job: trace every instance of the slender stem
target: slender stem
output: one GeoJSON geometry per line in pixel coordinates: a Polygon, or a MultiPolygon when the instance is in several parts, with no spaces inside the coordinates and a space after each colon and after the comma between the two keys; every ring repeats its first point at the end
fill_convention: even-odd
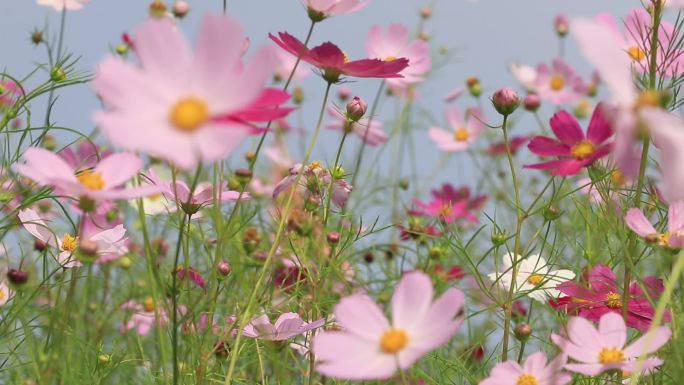
{"type": "MultiPolygon", "coordinates": [[[[328,218],[330,210],[331,200],[333,192],[334,185],[336,180],[335,179],[336,172],[338,167],[342,149],[345,142],[345,140],[348,135],[347,131],[345,130],[342,138],[338,147],[334,164],[330,171],[331,181],[328,189],[328,193],[326,199],[326,204],[323,219],[323,226],[327,225],[328,218]]],[[[353,124],[352,122],[348,124],[353,124]]]]}
{"type": "MultiPolygon", "coordinates": [[[[256,294],[262,283],[270,265],[274,255],[278,249],[280,241],[283,235],[290,212],[295,193],[301,179],[305,167],[302,167],[293,184],[293,187],[290,192],[279,222],[276,234],[268,254],[264,262],[256,282],[248,298],[247,304],[243,309],[243,313],[238,324],[238,331],[241,331],[246,325],[249,319],[250,314],[250,310],[256,298],[256,294]]],[[[318,119],[314,133],[302,163],[304,165],[308,164],[311,155],[319,134],[332,83],[327,83],[325,92],[320,110],[318,119]]],[[[239,350],[242,339],[242,333],[238,332],[233,346],[228,372],[225,378],[224,384],[227,385],[231,384],[240,350],[239,350]]]]}
{"type": "Polygon", "coordinates": [[[227,0],[223,0],[223,8],[222,10],[224,15],[226,14],[227,10],[227,0]]]}
{"type": "Polygon", "coordinates": [[[386,81],[382,80],[374,98],[373,105],[372,105],[368,119],[368,124],[365,131],[360,149],[358,154],[356,163],[352,177],[351,185],[354,186],[356,182],[357,176],[359,172],[361,163],[363,158],[365,148],[367,144],[367,137],[369,132],[377,109],[379,104],[379,101],[385,86],[385,82],[386,81]]]}
{"type": "MultiPolygon", "coordinates": [[[[50,57],[49,59],[51,62],[51,66],[49,75],[52,76],[52,72],[55,68],[53,67],[59,66],[61,58],[65,27],[66,13],[67,13],[65,5],[62,9],[60,23],[60,28],[58,38],[58,46],[54,63],[50,57]]],[[[54,94],[55,92],[54,87],[50,89],[48,97],[47,108],[45,114],[45,118],[44,129],[40,136],[38,141],[39,143],[47,133],[49,129],[50,124],[49,119],[50,115],[50,111],[54,102],[54,94]]],[[[47,52],[50,53],[50,50],[47,52]]]]}
{"type": "Polygon", "coordinates": [[[507,361],[510,333],[510,327],[512,315],[512,301],[517,285],[516,281],[518,270],[518,258],[522,224],[525,218],[521,204],[519,186],[508,134],[507,123],[508,116],[504,114],[502,126],[505,146],[515,194],[515,202],[517,214],[517,221],[512,260],[511,275],[511,284],[504,306],[505,315],[504,320],[503,342],[502,349],[502,362],[507,361]]]}

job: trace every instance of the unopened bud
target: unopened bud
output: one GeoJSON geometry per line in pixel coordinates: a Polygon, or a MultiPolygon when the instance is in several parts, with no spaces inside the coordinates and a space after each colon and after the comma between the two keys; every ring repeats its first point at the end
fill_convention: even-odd
{"type": "Polygon", "coordinates": [[[40,252],[44,251],[47,247],[47,244],[43,241],[39,239],[36,239],[34,242],[34,248],[35,250],[40,252]]]}
{"type": "Polygon", "coordinates": [[[54,82],[60,82],[66,80],[66,74],[64,70],[60,67],[55,67],[51,70],[50,74],[51,80],[54,82]]]}
{"type": "Polygon", "coordinates": [[[364,254],[364,260],[365,262],[370,264],[371,263],[374,261],[374,254],[372,251],[368,251],[368,252],[364,254]]]}
{"type": "Polygon", "coordinates": [[[151,17],[160,18],[165,16],[167,10],[167,6],[165,2],[166,1],[159,0],[155,0],[150,3],[149,8],[149,13],[151,17]]]}
{"type": "Polygon", "coordinates": [[[466,79],[466,84],[469,88],[474,86],[480,84],[480,79],[474,76],[471,76],[466,79]]]}
{"type": "Polygon", "coordinates": [[[216,267],[219,274],[224,277],[228,276],[231,272],[231,266],[229,262],[225,261],[222,261],[218,262],[216,267]]]}
{"type": "Polygon", "coordinates": [[[121,268],[126,269],[130,268],[132,265],[132,261],[129,257],[125,256],[123,256],[118,260],[118,264],[121,268]]]}
{"type": "Polygon", "coordinates": [[[115,51],[118,55],[123,56],[127,55],[129,50],[129,49],[128,45],[122,43],[120,44],[119,44],[115,47],[115,51]]]}
{"type": "Polygon", "coordinates": [[[304,100],[304,89],[298,86],[294,88],[292,95],[292,99],[295,104],[301,104],[304,100]]]}
{"type": "Polygon", "coordinates": [[[400,179],[399,183],[399,187],[403,190],[407,190],[410,186],[410,184],[409,180],[405,179],[400,179]]]}
{"type": "Polygon", "coordinates": [[[505,116],[509,115],[515,111],[520,104],[520,99],[518,93],[514,90],[508,87],[503,87],[494,92],[491,99],[493,105],[497,112],[505,116]]]}
{"type": "Polygon", "coordinates": [[[363,99],[357,96],[355,96],[351,101],[347,103],[346,110],[347,114],[347,118],[357,123],[365,114],[367,110],[367,105],[363,99]]]}
{"type": "Polygon", "coordinates": [[[550,205],[543,209],[542,214],[545,220],[550,221],[551,221],[555,220],[559,218],[561,214],[560,210],[557,207],[550,205]]]}
{"type": "Polygon", "coordinates": [[[340,101],[347,101],[351,95],[351,92],[349,88],[347,87],[341,87],[338,91],[337,95],[340,101]]]}
{"type": "Polygon", "coordinates": [[[249,151],[247,151],[244,155],[245,159],[249,162],[250,162],[256,158],[256,152],[251,150],[249,151]]]}
{"type": "Polygon", "coordinates": [[[494,246],[500,246],[504,244],[508,236],[504,233],[506,232],[498,231],[493,231],[491,234],[491,241],[494,246]]]}
{"type": "Polygon", "coordinates": [[[514,333],[516,338],[520,341],[526,341],[532,334],[533,330],[531,326],[529,324],[525,323],[518,323],[514,329],[514,333]]]}
{"type": "Polygon", "coordinates": [[[182,0],[179,0],[174,3],[172,10],[173,15],[178,18],[180,19],[184,17],[188,14],[190,10],[190,6],[187,2],[182,0]]]}
{"type": "Polygon", "coordinates": [[[539,108],[541,104],[541,100],[538,95],[534,94],[529,94],[524,98],[523,103],[525,110],[532,112],[536,112],[539,108]]]}
{"type": "Polygon", "coordinates": [[[251,180],[253,174],[251,170],[244,168],[240,168],[242,169],[237,169],[235,172],[235,176],[239,183],[243,186],[247,185],[251,180]]]}
{"type": "Polygon", "coordinates": [[[418,36],[419,39],[428,42],[430,38],[431,37],[429,33],[429,32],[423,30],[423,31],[420,32],[418,36]]]}
{"type": "Polygon", "coordinates": [[[332,233],[328,233],[327,238],[328,243],[332,245],[335,245],[339,243],[340,239],[340,233],[338,232],[330,232],[332,233]]]}
{"type": "Polygon", "coordinates": [[[41,44],[43,41],[43,32],[38,30],[35,30],[31,33],[30,38],[32,43],[36,45],[41,44]]]}
{"type": "Polygon", "coordinates": [[[7,273],[7,277],[10,282],[15,285],[21,285],[25,284],[28,280],[29,275],[28,272],[18,269],[9,269],[7,273]]]}
{"type": "Polygon", "coordinates": [[[432,259],[440,259],[445,254],[445,250],[439,246],[435,246],[430,248],[428,252],[428,256],[432,259]]]}
{"type": "Polygon", "coordinates": [[[101,364],[106,364],[110,362],[111,360],[111,356],[107,354],[100,354],[98,357],[98,362],[101,364]]]}
{"type": "Polygon", "coordinates": [[[559,37],[563,37],[566,36],[569,30],[569,22],[567,16],[563,14],[562,14],[555,16],[554,23],[554,28],[559,37]]]}
{"type": "Polygon", "coordinates": [[[426,19],[427,19],[431,18],[432,14],[432,9],[429,7],[424,7],[420,10],[420,14],[421,18],[426,19]]]}

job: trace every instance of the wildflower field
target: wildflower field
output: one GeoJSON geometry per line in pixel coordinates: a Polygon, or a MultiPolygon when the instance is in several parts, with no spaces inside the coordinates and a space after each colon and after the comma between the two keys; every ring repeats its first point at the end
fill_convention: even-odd
{"type": "Polygon", "coordinates": [[[51,384],[204,384],[595,385],[684,384],[684,344],[679,339],[684,302],[684,122],[680,89],[684,80],[684,0],[546,1],[539,9],[553,7],[553,16],[535,9],[534,1],[488,0],[121,0],[5,0],[0,46],[7,45],[0,59],[0,384],[34,385],[51,384]],[[511,19],[511,25],[494,22],[477,9],[497,9],[494,20],[511,19]],[[458,21],[480,27],[456,35],[458,21]],[[516,27],[529,37],[516,39],[516,27]]]}

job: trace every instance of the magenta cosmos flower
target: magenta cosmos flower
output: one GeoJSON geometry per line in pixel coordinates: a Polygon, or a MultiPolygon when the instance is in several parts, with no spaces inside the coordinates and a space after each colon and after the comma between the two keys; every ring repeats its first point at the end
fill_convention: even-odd
{"type": "Polygon", "coordinates": [[[327,17],[351,13],[355,12],[365,7],[369,2],[358,0],[304,0],[303,2],[310,14],[317,20],[321,20],[327,17]]]}
{"type": "Polygon", "coordinates": [[[113,56],[100,62],[93,84],[97,93],[103,100],[106,109],[95,114],[94,120],[111,142],[126,149],[145,152],[173,163],[184,170],[194,168],[198,162],[212,162],[224,158],[245,138],[258,130],[251,122],[266,121],[284,116],[292,110],[276,107],[289,99],[287,94],[276,90],[263,88],[271,73],[274,64],[271,50],[266,48],[259,51],[248,65],[243,64],[241,58],[244,41],[240,26],[227,16],[208,15],[203,19],[194,54],[180,31],[170,20],[148,20],[136,31],[134,39],[135,53],[139,59],[140,66],[113,56]]]}
{"type": "MultiPolygon", "coordinates": [[[[560,305],[553,306],[565,310],[569,313],[578,315],[593,321],[598,321],[605,313],[613,313],[622,314],[623,306],[623,299],[622,288],[612,270],[607,266],[598,264],[587,273],[586,285],[571,281],[566,281],[557,286],[558,290],[570,298],[566,301],[561,298],[560,305]]],[[[627,326],[643,331],[649,328],[655,311],[648,298],[657,301],[663,290],[662,280],[655,277],[644,277],[640,282],[631,282],[629,289],[629,297],[627,305],[627,326]],[[643,291],[641,285],[648,291],[643,291]]],[[[664,320],[669,323],[671,316],[669,311],[665,315],[664,320]]]]}
{"type": "Polygon", "coordinates": [[[444,184],[441,190],[432,189],[432,200],[427,203],[415,198],[414,203],[417,207],[409,212],[412,215],[424,216],[433,218],[437,218],[447,223],[451,223],[458,219],[465,219],[472,222],[477,222],[478,218],[473,212],[482,208],[487,198],[484,194],[472,197],[470,189],[466,186],[456,189],[451,184],[444,184]]]}
{"type": "Polygon", "coordinates": [[[431,66],[430,50],[427,42],[420,39],[415,39],[409,42],[409,31],[407,27],[401,24],[391,24],[385,34],[379,26],[372,27],[366,41],[366,50],[370,58],[378,59],[390,62],[402,57],[407,58],[410,65],[400,72],[403,78],[398,78],[388,79],[387,82],[390,87],[404,88],[408,85],[417,83],[423,80],[426,73],[430,70],[431,66]]]}
{"type": "Polygon", "coordinates": [[[603,109],[600,103],[595,109],[585,135],[576,119],[566,111],[559,111],[550,120],[550,125],[558,140],[543,136],[538,136],[532,139],[528,145],[529,149],[538,156],[557,156],[561,159],[530,165],[525,165],[526,168],[541,169],[551,169],[553,175],[568,176],[577,174],[581,169],[590,165],[595,161],[609,154],[611,150],[611,144],[606,142],[613,134],[612,128],[604,116],[603,109]]]}
{"type": "Polygon", "coordinates": [[[343,209],[353,188],[343,179],[333,179],[327,169],[323,168],[319,161],[315,161],[306,166],[299,163],[291,167],[288,175],[279,182],[275,187],[272,195],[274,199],[282,192],[292,186],[300,173],[302,174],[299,181],[299,187],[304,189],[304,195],[306,199],[311,199],[322,202],[324,194],[328,194],[330,183],[333,183],[331,201],[338,207],[343,209]]]}
{"type": "Polygon", "coordinates": [[[505,362],[499,363],[493,368],[490,376],[478,384],[481,385],[565,385],[571,381],[571,375],[562,372],[563,367],[567,361],[567,357],[563,354],[559,355],[552,361],[547,363],[547,355],[543,352],[538,352],[529,356],[522,365],[514,361],[510,360],[505,362]]]}
{"type": "Polygon", "coordinates": [[[448,131],[439,127],[431,127],[428,132],[429,137],[434,141],[440,150],[448,152],[454,152],[463,151],[469,148],[476,140],[484,129],[483,116],[482,111],[476,108],[466,110],[465,119],[456,107],[447,107],[445,111],[446,119],[454,131],[448,131]]]}
{"type": "Polygon", "coordinates": [[[391,301],[392,313],[392,322],[387,319],[378,305],[366,295],[358,294],[343,298],[334,308],[335,320],[342,326],[342,331],[327,331],[317,334],[313,340],[313,350],[318,361],[317,370],[324,375],[336,378],[356,380],[389,379],[398,370],[406,370],[424,355],[447,342],[459,328],[462,318],[456,318],[464,303],[464,294],[456,288],[450,288],[440,297],[433,301],[433,287],[429,276],[422,272],[417,271],[405,274],[397,286],[391,301]]]}
{"type": "Polygon", "coordinates": [[[269,34],[270,38],[283,49],[304,61],[320,69],[325,80],[331,83],[337,83],[343,75],[364,78],[402,78],[401,72],[408,66],[408,60],[404,58],[397,58],[391,61],[386,61],[375,59],[366,59],[350,61],[341,49],[332,43],[327,42],[311,49],[307,48],[300,40],[285,32],[280,32],[279,37],[269,34]]]}
{"type": "Polygon", "coordinates": [[[350,122],[348,118],[341,111],[330,105],[327,109],[328,114],[336,120],[327,125],[328,128],[338,130],[347,131],[354,134],[366,142],[369,146],[376,146],[386,142],[387,140],[387,135],[382,129],[382,123],[376,119],[371,121],[367,118],[361,118],[355,122],[350,122]]]}
{"type": "MultiPolygon", "coordinates": [[[[552,333],[551,339],[566,354],[579,363],[566,364],[565,369],[590,376],[595,376],[607,371],[618,370],[624,373],[632,373],[637,367],[637,360],[642,355],[651,354],[667,343],[671,336],[670,328],[662,326],[642,336],[626,347],[627,332],[624,320],[618,313],[607,313],[600,318],[598,328],[584,318],[578,317],[572,317],[567,323],[567,338],[552,333]]],[[[643,372],[660,365],[663,361],[656,357],[648,357],[641,368],[643,372]]]]}
{"type": "MultiPolygon", "coordinates": [[[[74,253],[78,249],[81,236],[78,235],[66,234],[60,239],[56,235],[48,226],[46,222],[35,210],[29,209],[23,209],[18,214],[19,219],[26,230],[33,236],[47,245],[58,249],[60,252],[56,260],[65,268],[81,266],[81,263],[75,259],[74,253]]],[[[101,231],[90,232],[83,235],[85,239],[94,243],[97,247],[95,254],[97,255],[96,263],[104,263],[115,260],[122,256],[128,252],[126,230],[120,223],[119,225],[113,228],[101,231]]]]}
{"type": "Polygon", "coordinates": [[[15,166],[17,172],[23,176],[33,180],[41,185],[55,187],[56,193],[77,199],[87,198],[96,202],[124,199],[131,199],[158,193],[160,188],[154,186],[148,186],[136,188],[123,188],[124,183],[136,175],[142,167],[142,162],[136,155],[125,153],[113,154],[103,159],[93,167],[80,170],[72,168],[58,155],[42,148],[30,148],[23,154],[26,162],[15,166]]]}
{"type": "Polygon", "coordinates": [[[559,105],[569,103],[576,101],[586,93],[586,87],[581,77],[575,73],[574,69],[567,63],[559,58],[558,58],[553,60],[551,67],[541,63],[537,68],[537,72],[534,84],[536,92],[542,100],[546,100],[555,105],[559,105]]]}
{"type": "Polygon", "coordinates": [[[38,5],[50,6],[54,9],[58,11],[67,10],[79,10],[83,8],[83,6],[89,2],[89,0],[37,0],[38,5]]]}
{"type": "Polygon", "coordinates": [[[657,242],[660,246],[672,248],[680,248],[684,247],[684,201],[677,201],[670,204],[668,211],[668,230],[663,233],[658,232],[645,216],[642,211],[636,208],[630,208],[624,218],[625,222],[630,229],[649,242],[657,242]]]}
{"type": "Polygon", "coordinates": [[[274,341],[282,341],[320,327],[326,323],[324,318],[308,323],[302,320],[298,314],[290,312],[282,314],[276,321],[275,324],[272,325],[267,315],[262,315],[253,319],[243,330],[243,335],[252,338],[274,341]]]}

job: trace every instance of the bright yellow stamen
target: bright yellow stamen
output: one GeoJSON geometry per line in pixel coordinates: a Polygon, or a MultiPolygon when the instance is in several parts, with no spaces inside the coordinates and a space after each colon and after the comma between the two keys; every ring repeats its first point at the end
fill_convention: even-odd
{"type": "Polygon", "coordinates": [[[397,57],[393,56],[387,56],[384,60],[384,61],[389,62],[397,60],[397,57]]]}
{"type": "Polygon", "coordinates": [[[589,157],[594,153],[596,149],[596,145],[591,141],[587,140],[583,140],[572,147],[571,152],[572,156],[576,158],[581,160],[589,157]]]}
{"type": "Polygon", "coordinates": [[[384,333],[380,341],[380,347],[383,352],[389,354],[396,354],[407,346],[409,341],[409,337],[405,331],[400,329],[390,329],[384,333]]]}
{"type": "Polygon", "coordinates": [[[4,300],[7,296],[7,295],[4,289],[0,288],[0,301],[4,300]]]}
{"type": "Polygon", "coordinates": [[[309,167],[310,171],[318,170],[323,168],[322,164],[318,161],[312,161],[309,167]]]}
{"type": "Polygon", "coordinates": [[[465,128],[459,128],[455,131],[454,135],[454,139],[459,142],[468,140],[470,136],[470,132],[465,128]]]}
{"type": "Polygon", "coordinates": [[[617,348],[603,348],[599,354],[599,362],[602,364],[619,363],[624,361],[624,354],[622,350],[617,348]]]}
{"type": "Polygon", "coordinates": [[[646,57],[646,53],[640,47],[634,46],[636,47],[630,47],[627,51],[628,55],[630,56],[632,60],[639,62],[643,61],[646,57]]]}
{"type": "Polygon", "coordinates": [[[645,107],[660,107],[661,95],[657,91],[651,90],[646,90],[639,95],[636,102],[636,108],[645,107]]]}
{"type": "Polygon", "coordinates": [[[539,383],[535,375],[525,373],[519,376],[517,380],[516,385],[538,385],[539,383]]]}
{"type": "Polygon", "coordinates": [[[666,232],[658,235],[658,241],[660,245],[665,247],[669,245],[669,241],[670,235],[668,232],[666,232]]]}
{"type": "Polygon", "coordinates": [[[105,186],[104,180],[102,174],[98,172],[94,172],[90,169],[86,169],[78,174],[76,177],[79,182],[80,183],[87,188],[94,191],[102,190],[105,186]]]}
{"type": "Polygon", "coordinates": [[[544,277],[542,275],[536,274],[532,274],[527,278],[527,282],[534,286],[538,286],[539,285],[544,281],[544,277]]]}
{"type": "Polygon", "coordinates": [[[193,132],[202,126],[209,118],[209,109],[207,103],[202,99],[195,97],[189,97],[178,101],[172,106],[169,115],[170,123],[180,130],[187,132],[193,132]]]}
{"type": "Polygon", "coordinates": [[[61,250],[71,252],[75,251],[78,245],[78,238],[77,236],[73,236],[69,234],[65,234],[62,240],[61,246],[61,250]]]}
{"type": "Polygon", "coordinates": [[[446,203],[445,205],[444,203],[440,209],[440,215],[445,218],[450,216],[453,215],[454,211],[453,206],[450,204],[446,203]]]}
{"type": "Polygon", "coordinates": [[[618,309],[622,308],[622,301],[621,296],[617,293],[613,292],[609,292],[606,296],[605,300],[604,300],[606,304],[609,308],[618,309]]]}
{"type": "Polygon", "coordinates": [[[562,90],[565,86],[566,80],[565,82],[565,78],[559,75],[552,75],[550,79],[550,88],[554,91],[558,91],[562,90]]]}
{"type": "Polygon", "coordinates": [[[144,300],[143,304],[144,310],[147,312],[153,312],[155,307],[154,306],[154,302],[153,298],[149,297],[148,297],[144,300]]]}

